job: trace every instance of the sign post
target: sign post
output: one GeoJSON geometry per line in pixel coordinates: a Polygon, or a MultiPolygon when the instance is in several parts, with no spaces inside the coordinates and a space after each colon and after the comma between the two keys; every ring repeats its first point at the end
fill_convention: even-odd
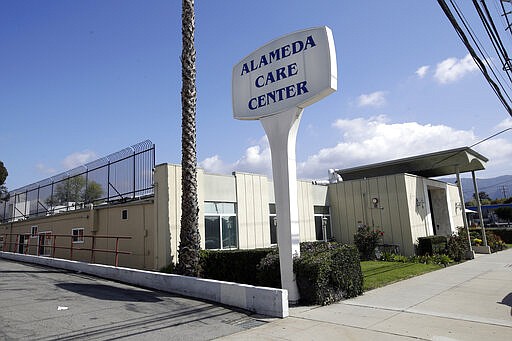
{"type": "Polygon", "coordinates": [[[293,257],[300,257],[300,242],[297,197],[296,164],[296,138],[303,108],[336,91],[337,87],[337,70],[334,43],[331,30],[326,26],[299,31],[279,38],[258,49],[234,66],[232,77],[233,112],[236,119],[260,120],[267,135],[271,149],[272,165],[278,232],[278,241],[282,287],[288,290],[288,298],[290,302],[298,302],[299,294],[293,271],[293,257]]]}

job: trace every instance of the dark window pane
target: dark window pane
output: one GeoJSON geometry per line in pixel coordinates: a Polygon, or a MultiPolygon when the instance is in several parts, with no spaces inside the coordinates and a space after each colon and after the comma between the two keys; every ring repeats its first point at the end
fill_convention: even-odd
{"type": "Polygon", "coordinates": [[[320,216],[315,216],[315,224],[316,240],[323,240],[322,223],[322,217],[320,216]]]}
{"type": "Polygon", "coordinates": [[[330,240],[332,239],[332,234],[331,227],[330,218],[329,216],[323,218],[326,218],[326,229],[327,239],[330,240]]]}
{"type": "Polygon", "coordinates": [[[314,206],[314,214],[322,214],[329,215],[329,206],[314,206]]]}
{"type": "Polygon", "coordinates": [[[277,242],[277,219],[275,216],[271,216],[269,217],[270,231],[270,238],[271,244],[276,244],[277,242]]]}
{"type": "Polygon", "coordinates": [[[220,217],[210,216],[205,216],[205,249],[221,249],[220,240],[220,217]]]}
{"type": "Polygon", "coordinates": [[[223,248],[237,248],[238,246],[237,230],[236,221],[236,216],[230,216],[228,217],[222,217],[222,224],[223,248]]]}
{"type": "Polygon", "coordinates": [[[269,204],[269,213],[272,214],[276,214],[276,205],[274,204],[269,204]]]}

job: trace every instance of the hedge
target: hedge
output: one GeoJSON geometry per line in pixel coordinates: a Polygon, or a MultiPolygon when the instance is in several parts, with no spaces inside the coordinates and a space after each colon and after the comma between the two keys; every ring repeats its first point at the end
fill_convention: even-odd
{"type": "MultiPolygon", "coordinates": [[[[363,291],[363,277],[360,264],[358,249],[353,245],[345,245],[334,242],[307,242],[301,244],[301,257],[295,259],[293,265],[302,304],[316,304],[325,305],[338,301],[343,298],[348,298],[360,295],[363,291]]],[[[220,250],[201,250],[200,256],[202,271],[201,277],[207,278],[255,285],[281,288],[279,256],[278,249],[239,250],[228,251],[220,250]]]]}
{"type": "Polygon", "coordinates": [[[300,295],[300,302],[303,304],[317,304],[324,305],[333,303],[343,298],[348,298],[357,296],[362,294],[363,290],[363,277],[360,264],[358,249],[353,245],[343,245],[336,243],[324,243],[312,248],[308,251],[302,251],[301,257],[294,260],[294,270],[300,295]]]}
{"type": "Polygon", "coordinates": [[[251,250],[200,250],[201,277],[206,278],[234,282],[253,285],[258,285],[257,274],[257,267],[260,262],[272,249],[255,249],[251,250]]]}
{"type": "Polygon", "coordinates": [[[504,242],[508,244],[512,244],[512,228],[485,228],[487,229],[485,230],[493,233],[501,238],[504,242]]]}
{"type": "Polygon", "coordinates": [[[418,238],[418,244],[417,253],[419,256],[428,255],[440,254],[444,254],[447,246],[448,238],[445,236],[430,236],[426,237],[422,237],[418,238]]]}

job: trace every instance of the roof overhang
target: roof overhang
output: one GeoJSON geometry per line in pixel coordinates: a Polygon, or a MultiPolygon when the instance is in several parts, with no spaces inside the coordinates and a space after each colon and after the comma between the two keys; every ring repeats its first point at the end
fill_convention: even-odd
{"type": "Polygon", "coordinates": [[[488,159],[475,151],[468,147],[459,148],[427,154],[389,161],[335,171],[341,176],[343,180],[351,180],[389,175],[404,173],[412,174],[424,177],[434,177],[443,176],[480,170],[485,169],[485,165],[488,159]]]}

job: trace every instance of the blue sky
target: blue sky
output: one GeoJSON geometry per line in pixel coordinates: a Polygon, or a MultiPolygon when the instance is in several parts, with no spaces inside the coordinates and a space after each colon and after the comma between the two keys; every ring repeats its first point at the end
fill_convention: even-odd
{"type": "MultiPolygon", "coordinates": [[[[337,0],[295,1],[264,0],[256,2],[233,0],[211,1],[196,1],[197,105],[198,162],[208,172],[228,174],[235,170],[270,174],[270,152],[260,122],[233,120],[231,102],[231,70],[238,61],[268,41],[297,30],[326,25],[332,29],[336,46],[338,69],[338,91],[304,110],[297,142],[297,169],[299,178],[313,179],[326,178],[328,168],[345,168],[469,145],[512,125],[512,121],[476,68],[436,1],[341,1],[337,0]]],[[[181,64],[181,1],[135,0],[44,1],[4,0],[0,2],[0,111],[1,116],[0,157],[10,172],[6,185],[13,190],[148,139],[155,143],[157,163],[180,163],[181,159],[181,64]]],[[[476,174],[485,178],[512,173],[508,161],[512,159],[512,131],[508,132],[474,148],[490,159],[487,170],[476,174]]]]}

